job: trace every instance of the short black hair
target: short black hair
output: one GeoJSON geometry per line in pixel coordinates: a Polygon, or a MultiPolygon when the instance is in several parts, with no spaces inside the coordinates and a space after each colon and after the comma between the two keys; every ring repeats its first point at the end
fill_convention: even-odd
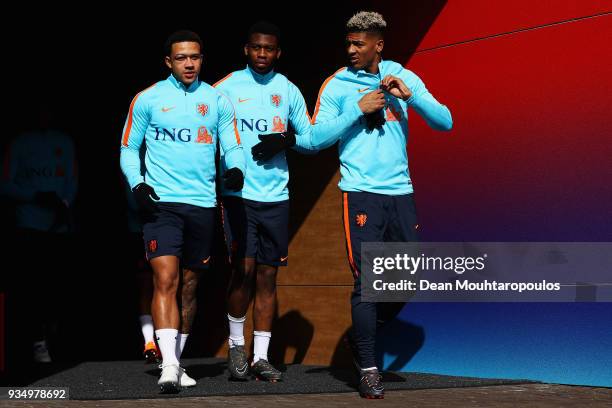
{"type": "Polygon", "coordinates": [[[167,39],[164,45],[164,56],[171,56],[172,45],[175,43],[184,42],[195,42],[199,44],[200,48],[200,52],[202,52],[203,45],[200,36],[196,33],[192,31],[188,30],[178,30],[170,35],[167,39]]]}
{"type": "Polygon", "coordinates": [[[264,20],[260,20],[252,25],[249,29],[247,35],[247,43],[250,39],[251,35],[256,33],[260,34],[264,34],[276,36],[279,46],[281,42],[281,32],[279,27],[274,24],[264,20]]]}

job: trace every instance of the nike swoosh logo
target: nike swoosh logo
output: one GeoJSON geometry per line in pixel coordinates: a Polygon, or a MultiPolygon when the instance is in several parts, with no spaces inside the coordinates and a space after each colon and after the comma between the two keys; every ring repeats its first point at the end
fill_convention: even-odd
{"type": "Polygon", "coordinates": [[[243,99],[239,98],[238,101],[240,103],[242,103],[250,100],[253,98],[249,98],[243,99]]]}
{"type": "Polygon", "coordinates": [[[245,363],[243,367],[240,369],[241,368],[236,368],[236,370],[239,374],[243,374],[246,373],[248,367],[249,366],[245,363]]]}
{"type": "Polygon", "coordinates": [[[173,107],[162,107],[162,112],[167,112],[175,108],[175,106],[171,106],[173,107]]]}
{"type": "Polygon", "coordinates": [[[209,261],[211,257],[210,255],[208,258],[202,260],[203,265],[204,264],[207,264],[209,261]]]}
{"type": "Polygon", "coordinates": [[[280,260],[282,262],[286,261],[288,258],[288,256],[284,257],[281,257],[280,260]]]}
{"type": "Polygon", "coordinates": [[[370,87],[365,87],[367,88],[358,89],[358,92],[361,93],[362,93],[370,89],[370,87]]]}

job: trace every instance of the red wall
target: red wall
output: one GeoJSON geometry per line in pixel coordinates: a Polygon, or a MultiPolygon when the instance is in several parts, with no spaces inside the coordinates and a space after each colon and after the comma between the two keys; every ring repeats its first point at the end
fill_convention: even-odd
{"type": "MultiPolygon", "coordinates": [[[[402,61],[422,78],[434,95],[451,109],[456,127],[448,134],[433,132],[414,112],[410,120],[411,132],[409,146],[411,171],[414,180],[421,225],[425,239],[472,240],[544,240],[573,241],[608,240],[612,238],[612,153],[611,127],[612,107],[612,59],[610,43],[612,36],[612,3],[608,1],[523,1],[503,2],[450,0],[443,7],[413,54],[408,48],[402,61]]],[[[402,32],[396,29],[386,42],[402,42],[402,32]]],[[[395,4],[394,15],[409,13],[407,6],[400,13],[395,4]]],[[[406,36],[413,35],[409,27],[401,27],[406,36]]]]}

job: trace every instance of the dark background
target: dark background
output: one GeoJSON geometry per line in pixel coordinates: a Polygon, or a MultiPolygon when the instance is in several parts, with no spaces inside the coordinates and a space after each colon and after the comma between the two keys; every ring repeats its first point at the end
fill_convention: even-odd
{"type": "MultiPolygon", "coordinates": [[[[245,67],[243,47],[249,25],[263,18],[281,27],[283,55],[276,68],[300,88],[312,113],[320,86],[325,79],[345,64],[344,45],[344,23],[359,10],[381,10],[381,1],[301,2],[290,6],[284,1],[226,7],[223,3],[212,6],[208,4],[190,9],[129,11],[98,5],[84,13],[74,9],[65,10],[66,14],[78,13],[72,18],[62,14],[62,10],[38,10],[37,15],[14,13],[19,28],[7,35],[7,54],[10,67],[7,78],[11,117],[2,135],[3,143],[30,126],[40,104],[56,107],[59,125],[75,139],[79,166],[80,181],[77,201],[78,221],[82,231],[95,231],[97,235],[123,226],[121,205],[116,205],[123,193],[117,180],[120,176],[118,161],[120,136],[131,100],[139,92],[170,74],[163,62],[163,45],[168,35],[179,29],[190,29],[200,34],[204,44],[204,58],[201,79],[212,84],[231,72],[245,67]]],[[[403,60],[412,53],[445,3],[441,0],[432,1],[421,0],[412,2],[410,13],[384,13],[389,25],[403,34],[401,41],[389,42],[385,49],[385,58],[403,60]]],[[[329,179],[337,167],[337,153],[330,150],[324,153],[322,173],[329,179]]],[[[316,187],[310,196],[315,197],[319,192],[316,187]]],[[[384,7],[391,11],[393,1],[384,7]]],[[[321,180],[320,188],[326,185],[327,180],[321,180]]]]}
{"type": "MultiPolygon", "coordinates": [[[[78,228],[65,271],[48,270],[62,280],[60,324],[53,354],[63,364],[99,359],[139,359],[142,347],[137,318],[134,273],[126,267],[127,254],[120,244],[126,231],[125,205],[118,162],[121,132],[131,99],[138,92],[168,75],[163,63],[162,43],[175,29],[190,28],[202,34],[205,57],[202,79],[211,83],[244,66],[242,47],[247,26],[262,17],[277,23],[283,31],[283,56],[278,69],[302,89],[311,113],[322,81],[344,64],[343,25],[359,9],[379,9],[398,35],[388,34],[384,57],[408,64],[452,111],[456,126],[450,134],[436,135],[415,115],[411,121],[410,165],[416,188],[420,221],[426,240],[471,241],[610,241],[612,237],[609,124],[609,53],[604,37],[609,31],[610,8],[604,1],[576,2],[569,0],[491,2],[484,0],[454,2],[417,0],[408,2],[328,2],[288,3],[168,5],[151,11],[150,5],[135,11],[111,5],[87,4],[88,8],[48,9],[27,5],[4,15],[3,35],[5,116],[1,144],[28,127],[39,105],[50,102],[61,111],[61,126],[76,139],[81,181],[75,206],[78,228]]],[[[602,384],[610,358],[609,303],[534,305],[413,305],[400,317],[423,328],[427,340],[407,369],[459,375],[545,379],[554,382],[602,384]]],[[[293,233],[301,226],[313,205],[338,168],[337,151],[332,148],[318,154],[316,161],[290,154],[293,233]]],[[[187,347],[186,356],[205,355],[226,340],[205,330],[225,324],[221,309],[212,307],[223,301],[225,272],[221,267],[202,281],[196,330],[187,347]]],[[[7,292],[6,365],[14,385],[45,373],[29,368],[30,346],[22,340],[29,316],[12,306],[11,294],[7,292]]],[[[2,205],[2,232],[8,242],[1,246],[3,290],[10,279],[23,275],[23,266],[41,253],[35,248],[20,257],[12,245],[10,206],[2,205]]],[[[391,338],[397,350],[404,348],[406,338],[398,335],[391,338]]],[[[331,246],[331,228],[318,242],[331,246]]],[[[328,223],[339,228],[338,219],[328,223]]]]}
{"type": "MultiPolygon", "coordinates": [[[[22,306],[31,292],[27,285],[36,285],[38,280],[24,273],[32,258],[44,253],[38,248],[18,248],[11,239],[3,248],[2,288],[6,297],[6,359],[2,379],[12,384],[24,383],[78,361],[102,359],[139,359],[141,354],[141,336],[137,318],[137,287],[126,243],[126,206],[119,165],[119,148],[121,133],[131,100],[135,94],[170,74],[163,63],[163,44],[168,35],[179,29],[192,29],[202,36],[204,58],[201,79],[212,84],[234,70],[243,69],[246,64],[242,50],[249,25],[260,19],[270,20],[281,27],[283,54],[277,68],[301,89],[312,113],[321,82],[344,64],[344,24],[356,11],[378,9],[371,1],[346,2],[306,3],[266,2],[251,4],[175,6],[137,12],[95,3],[88,9],[37,8],[35,14],[25,6],[6,16],[13,24],[4,26],[6,66],[4,97],[10,102],[8,119],[0,142],[4,148],[14,136],[33,127],[40,107],[50,106],[55,113],[55,126],[74,138],[79,171],[79,185],[75,206],[76,231],[64,246],[66,253],[62,264],[43,266],[41,273],[53,275],[58,322],[50,341],[54,366],[45,368],[31,366],[31,344],[28,340],[28,312],[22,306]]],[[[301,186],[292,195],[292,234],[297,230],[316,199],[338,168],[337,151],[330,149],[321,153],[316,168],[295,175],[291,184],[301,186]]],[[[401,48],[414,50],[445,1],[415,1],[415,13],[402,19],[414,26],[414,34],[401,48]]],[[[218,348],[225,338],[198,334],[199,329],[210,324],[225,324],[217,304],[214,316],[201,312],[185,355],[202,355],[218,348]]],[[[223,302],[227,272],[226,264],[218,263],[200,284],[200,310],[205,310],[216,302],[223,302]]],[[[12,205],[2,200],[2,229],[6,238],[12,237],[12,205]]],[[[303,158],[293,154],[289,158],[292,169],[307,165],[303,158]]],[[[390,44],[386,57],[391,59],[394,51],[390,44]]],[[[386,15],[390,23],[400,16],[386,15]]]]}

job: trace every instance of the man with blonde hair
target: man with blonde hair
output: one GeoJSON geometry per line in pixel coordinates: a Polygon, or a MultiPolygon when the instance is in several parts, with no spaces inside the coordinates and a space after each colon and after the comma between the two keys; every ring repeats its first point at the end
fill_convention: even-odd
{"type": "Polygon", "coordinates": [[[375,340],[377,327],[394,318],[401,310],[403,303],[375,303],[361,301],[361,242],[404,242],[417,240],[417,223],[412,183],[409,173],[406,147],[408,134],[408,108],[412,107],[434,129],[448,131],[453,127],[449,109],[434,98],[417,75],[393,61],[383,61],[381,56],[384,45],[384,34],[387,24],[382,15],[374,12],[358,12],[346,24],[346,48],[349,65],[340,69],[325,81],[320,90],[313,117],[312,147],[322,149],[338,142],[341,178],[339,186],[343,193],[343,215],[348,257],[354,280],[354,289],[351,297],[352,319],[353,323],[348,338],[360,376],[359,393],[364,398],[384,398],[384,391],[375,358],[375,340]]]}

